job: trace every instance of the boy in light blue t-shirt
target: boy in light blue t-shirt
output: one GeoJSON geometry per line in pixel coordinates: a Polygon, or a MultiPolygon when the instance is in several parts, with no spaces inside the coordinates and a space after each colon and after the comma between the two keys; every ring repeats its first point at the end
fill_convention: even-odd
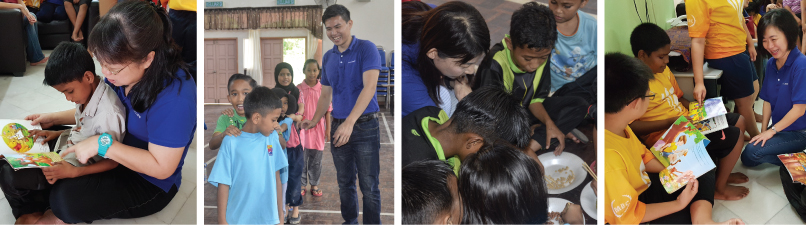
{"type": "MultiPolygon", "coordinates": [[[[578,9],[584,7],[590,0],[564,0],[562,1],[552,1],[549,7],[554,14],[557,26],[558,33],[556,42],[551,57],[551,92],[553,93],[568,83],[575,81],[596,67],[597,63],[597,22],[594,17],[578,9]]],[[[595,77],[595,69],[591,74],[595,77]]]]}
{"type": "Polygon", "coordinates": [[[284,216],[282,209],[282,184],[280,177],[279,170],[287,167],[288,163],[285,155],[282,150],[285,146],[280,142],[278,133],[274,130],[279,126],[278,120],[282,109],[281,101],[270,89],[263,87],[257,87],[244,99],[244,110],[248,119],[239,136],[226,136],[223,140],[214,166],[208,180],[213,185],[218,187],[218,209],[219,223],[242,224],[279,224],[284,216]]]}

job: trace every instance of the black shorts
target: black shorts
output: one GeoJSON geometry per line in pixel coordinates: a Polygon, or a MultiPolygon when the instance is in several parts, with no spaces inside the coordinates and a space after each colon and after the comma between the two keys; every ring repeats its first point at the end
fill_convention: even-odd
{"type": "Polygon", "coordinates": [[[740,115],[736,113],[728,113],[725,115],[729,127],[720,131],[718,131],[705,135],[710,141],[710,144],[705,147],[711,157],[715,159],[720,159],[725,157],[730,154],[737,142],[737,141],[742,140],[743,142],[743,134],[740,133],[740,129],[735,126],[739,119],[740,115]],[[724,140],[722,140],[724,132],[724,140]]]}
{"type": "MultiPolygon", "coordinates": [[[[715,169],[713,169],[698,178],[698,191],[687,206],[681,210],[652,221],[653,224],[691,224],[691,216],[690,209],[691,203],[701,200],[705,200],[709,202],[713,205],[714,201],[715,185],[715,169]]],[[[652,182],[648,189],[639,195],[639,201],[647,204],[667,202],[676,200],[680,194],[686,187],[684,186],[677,191],[671,194],[668,194],[659,180],[659,174],[655,173],[648,173],[649,177],[652,182]]]]}
{"type": "Polygon", "coordinates": [[[758,79],[755,68],[749,57],[749,55],[746,50],[745,52],[719,59],[705,59],[709,67],[723,70],[722,76],[717,80],[720,85],[721,83],[721,94],[725,100],[731,100],[746,97],[751,95],[755,92],[753,82],[758,79]]]}
{"type": "MultiPolygon", "coordinates": [[[[78,3],[74,3],[75,7],[76,6],[79,6],[83,4],[85,5],[89,5],[90,4],[92,0],[79,0],[79,2],[78,3]]],[[[73,0],[64,0],[64,2],[66,2],[73,3],[73,0]]]]}

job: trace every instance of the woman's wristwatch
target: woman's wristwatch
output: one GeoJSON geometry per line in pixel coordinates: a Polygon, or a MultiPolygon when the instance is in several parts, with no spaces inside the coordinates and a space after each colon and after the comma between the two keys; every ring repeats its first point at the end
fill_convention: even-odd
{"type": "Polygon", "coordinates": [[[98,142],[98,146],[99,144],[98,151],[98,155],[104,158],[108,158],[104,155],[107,153],[108,148],[112,145],[113,141],[111,135],[107,133],[104,133],[99,137],[98,142]]]}

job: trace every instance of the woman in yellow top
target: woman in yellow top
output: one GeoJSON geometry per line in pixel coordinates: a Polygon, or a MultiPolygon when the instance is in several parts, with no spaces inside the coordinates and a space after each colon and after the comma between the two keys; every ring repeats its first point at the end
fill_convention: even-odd
{"type": "Polygon", "coordinates": [[[708,61],[709,67],[723,70],[723,74],[719,80],[721,87],[721,95],[723,99],[734,100],[736,104],[736,111],[744,117],[747,131],[750,137],[757,136],[759,132],[756,126],[756,118],[752,108],[755,99],[759,89],[758,77],[751,61],[755,61],[757,51],[753,47],[753,41],[747,30],[742,13],[743,0],[687,0],[686,9],[690,36],[692,40],[691,48],[695,86],[693,92],[695,100],[702,102],[707,94],[703,82],[703,63],[708,61]]]}

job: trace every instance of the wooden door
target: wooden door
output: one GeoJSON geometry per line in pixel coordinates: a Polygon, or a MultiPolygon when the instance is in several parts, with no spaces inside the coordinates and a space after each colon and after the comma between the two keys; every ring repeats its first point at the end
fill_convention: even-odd
{"type": "Polygon", "coordinates": [[[238,48],[236,39],[205,39],[205,79],[204,90],[205,92],[204,103],[227,103],[227,82],[229,77],[233,74],[238,73],[238,48]]]}
{"type": "Polygon", "coordinates": [[[271,88],[275,87],[274,71],[275,67],[278,63],[283,62],[283,39],[279,38],[275,39],[261,39],[261,44],[260,48],[261,52],[261,63],[263,71],[263,80],[262,85],[271,88]]]}

